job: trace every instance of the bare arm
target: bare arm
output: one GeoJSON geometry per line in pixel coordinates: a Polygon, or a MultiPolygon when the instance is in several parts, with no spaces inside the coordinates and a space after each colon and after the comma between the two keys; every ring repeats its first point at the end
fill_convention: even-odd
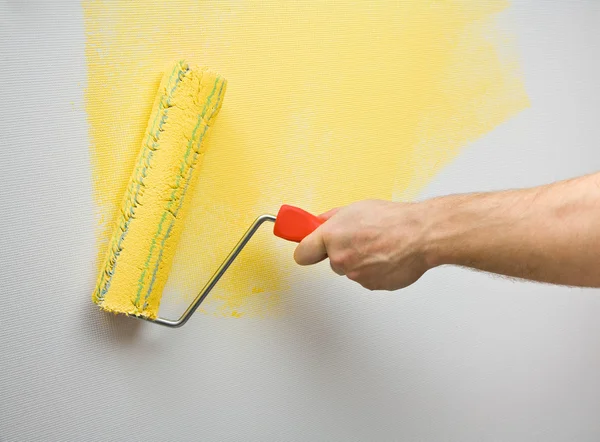
{"type": "Polygon", "coordinates": [[[362,201],[324,215],[328,220],[297,247],[295,257],[299,264],[312,264],[329,257],[333,269],[371,289],[395,290],[411,284],[431,268],[446,264],[463,266],[514,277],[565,285],[600,287],[600,173],[533,188],[507,191],[446,196],[417,203],[396,203],[381,201],[362,201]]]}

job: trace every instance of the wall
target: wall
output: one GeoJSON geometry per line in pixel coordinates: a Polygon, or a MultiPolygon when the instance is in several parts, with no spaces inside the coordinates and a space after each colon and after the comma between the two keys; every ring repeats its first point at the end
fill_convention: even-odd
{"type": "MultiPolygon", "coordinates": [[[[0,440],[458,440],[564,441],[599,439],[600,385],[597,381],[600,302],[597,290],[582,290],[511,281],[455,268],[436,269],[410,288],[397,293],[370,293],[329,273],[326,263],[314,269],[300,269],[288,263],[294,246],[280,243],[262,231],[258,245],[273,252],[266,269],[282,267],[284,287],[269,290],[277,299],[277,308],[236,318],[223,311],[199,313],[181,330],[168,330],[133,320],[101,314],[90,300],[96,272],[101,214],[94,164],[94,126],[102,116],[90,108],[89,91],[94,86],[89,55],[89,5],[5,2],[0,7],[0,76],[5,104],[0,126],[5,141],[0,146],[0,224],[5,232],[0,250],[0,310],[0,440]]],[[[422,198],[448,193],[533,185],[597,170],[600,166],[598,116],[600,66],[597,61],[600,9],[594,2],[530,2],[516,2],[500,13],[494,22],[509,40],[494,48],[515,51],[527,104],[465,142],[410,197],[422,198]]],[[[217,294],[227,300],[255,272],[238,267],[217,294]]],[[[312,198],[295,190],[294,200],[318,211],[335,197],[312,198]]],[[[255,214],[233,198],[228,204],[240,225],[255,214]]],[[[227,113],[213,137],[213,148],[239,118],[227,113]]],[[[271,193],[252,205],[268,210],[286,195],[271,193]]],[[[177,309],[185,302],[173,285],[165,307],[177,309]]],[[[212,241],[226,243],[237,236],[233,227],[212,241]]],[[[311,151],[336,140],[314,137],[311,151]]],[[[309,120],[309,133],[324,136],[323,127],[309,120]]],[[[114,139],[120,144],[128,137],[125,123],[114,139]]],[[[244,102],[242,92],[232,95],[231,106],[244,102]]],[[[384,12],[373,9],[375,24],[383,22],[384,12]]],[[[344,129],[333,120],[325,128],[344,129]]],[[[230,78],[240,78],[231,64],[230,78]]],[[[335,94],[327,110],[336,109],[335,94]]],[[[272,23],[265,10],[264,24],[272,23]]]]}

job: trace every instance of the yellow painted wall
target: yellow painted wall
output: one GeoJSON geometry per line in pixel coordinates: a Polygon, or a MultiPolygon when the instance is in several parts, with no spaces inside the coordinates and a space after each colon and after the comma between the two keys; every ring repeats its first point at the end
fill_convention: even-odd
{"type": "MultiPolygon", "coordinates": [[[[316,213],[363,198],[411,199],[466,146],[528,105],[510,36],[497,29],[494,16],[508,6],[507,2],[470,0],[454,1],[355,2],[213,1],[167,1],[86,1],[84,5],[87,46],[88,79],[86,101],[90,127],[94,185],[99,221],[98,237],[99,257],[103,257],[112,224],[140,146],[163,67],[174,59],[184,58],[219,71],[228,81],[227,97],[208,141],[209,147],[177,253],[169,284],[181,293],[182,302],[187,302],[218,265],[257,214],[276,211],[281,203],[295,204],[316,213]]],[[[255,240],[203,306],[203,310],[229,316],[255,315],[271,312],[295,275],[290,246],[264,235],[255,240]],[[287,248],[286,260],[275,251],[277,247],[287,248]]]]}

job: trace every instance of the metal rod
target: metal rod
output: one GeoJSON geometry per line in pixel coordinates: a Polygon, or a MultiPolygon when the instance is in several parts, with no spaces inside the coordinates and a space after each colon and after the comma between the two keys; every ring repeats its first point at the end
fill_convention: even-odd
{"type": "Polygon", "coordinates": [[[181,316],[178,320],[167,319],[160,317],[153,319],[138,317],[137,318],[168,327],[175,328],[180,327],[186,323],[202,302],[217,283],[245,246],[263,223],[268,221],[275,222],[276,217],[272,215],[266,214],[258,217],[246,232],[221,265],[206,284],[190,305],[181,316]]]}

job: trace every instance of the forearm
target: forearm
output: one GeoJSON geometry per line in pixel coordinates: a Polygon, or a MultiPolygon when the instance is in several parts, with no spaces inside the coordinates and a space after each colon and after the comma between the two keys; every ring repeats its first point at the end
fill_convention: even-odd
{"type": "Polygon", "coordinates": [[[458,265],[509,276],[565,285],[600,287],[600,173],[529,189],[450,196],[437,198],[424,202],[426,217],[425,251],[430,266],[449,264],[458,265]]]}

